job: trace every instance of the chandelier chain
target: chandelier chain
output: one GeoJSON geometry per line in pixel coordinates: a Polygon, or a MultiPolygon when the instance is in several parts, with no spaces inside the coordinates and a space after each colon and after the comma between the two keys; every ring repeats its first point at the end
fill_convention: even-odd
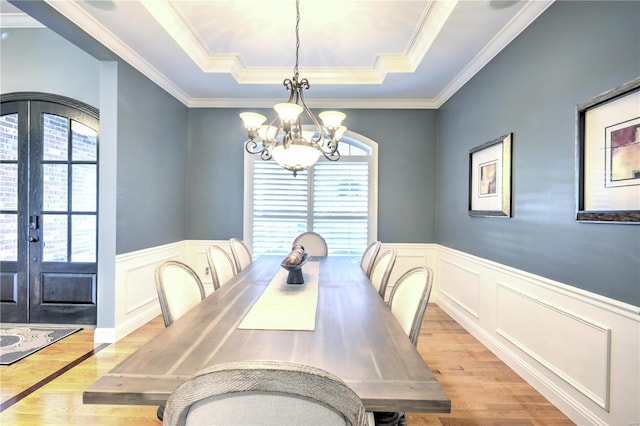
{"type": "Polygon", "coordinates": [[[296,53],[294,73],[295,79],[297,82],[299,74],[298,70],[299,62],[299,48],[300,44],[299,33],[300,13],[299,8],[299,0],[296,0],[296,26],[295,30],[296,34],[296,53]]]}

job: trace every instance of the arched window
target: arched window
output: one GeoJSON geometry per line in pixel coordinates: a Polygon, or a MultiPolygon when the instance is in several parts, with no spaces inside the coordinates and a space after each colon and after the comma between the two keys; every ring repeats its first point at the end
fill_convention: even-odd
{"type": "Polygon", "coordinates": [[[289,253],[294,238],[302,232],[315,231],[322,235],[328,243],[330,255],[361,255],[370,241],[377,239],[377,143],[356,133],[347,130],[340,143],[341,160],[334,162],[321,158],[312,169],[298,173],[295,178],[291,171],[283,169],[274,161],[262,161],[258,155],[245,154],[245,184],[244,239],[251,245],[254,256],[289,253]]]}

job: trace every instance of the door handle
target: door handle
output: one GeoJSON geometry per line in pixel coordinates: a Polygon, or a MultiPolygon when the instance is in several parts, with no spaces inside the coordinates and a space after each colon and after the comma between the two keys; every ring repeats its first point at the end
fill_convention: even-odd
{"type": "Polygon", "coordinates": [[[39,216],[35,215],[33,215],[29,217],[29,229],[34,229],[34,230],[39,228],[39,216]]]}
{"type": "Polygon", "coordinates": [[[39,237],[37,236],[30,236],[28,240],[30,241],[28,242],[37,242],[39,241],[39,237]]]}

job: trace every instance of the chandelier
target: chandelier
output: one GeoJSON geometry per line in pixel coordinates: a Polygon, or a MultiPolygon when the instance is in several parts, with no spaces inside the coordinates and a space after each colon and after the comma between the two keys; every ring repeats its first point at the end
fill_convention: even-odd
{"type": "Polygon", "coordinates": [[[296,0],[296,51],[293,78],[284,80],[283,84],[290,93],[287,103],[278,103],[273,107],[277,114],[268,125],[264,124],[267,119],[264,115],[252,112],[244,112],[240,114],[248,133],[248,139],[245,143],[245,150],[251,154],[259,154],[262,160],[268,160],[272,158],[282,167],[293,172],[294,178],[299,171],[305,170],[314,165],[322,154],[325,158],[331,161],[336,161],[340,159],[338,144],[346,129],[341,123],[347,117],[344,113],[337,111],[325,111],[319,114],[323,124],[321,126],[306,104],[303,97],[303,90],[309,89],[309,81],[305,78],[300,79],[298,70],[299,54],[299,25],[300,21],[299,0],[296,0]],[[303,110],[310,120],[314,130],[303,130],[300,117],[303,110]]]}

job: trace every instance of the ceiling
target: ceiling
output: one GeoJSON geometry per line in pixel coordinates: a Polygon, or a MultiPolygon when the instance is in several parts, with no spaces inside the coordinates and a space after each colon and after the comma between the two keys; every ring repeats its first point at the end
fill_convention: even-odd
{"type": "MultiPolygon", "coordinates": [[[[554,0],[300,0],[300,46],[299,65],[300,77],[310,81],[305,97],[310,107],[375,108],[438,108],[546,9],[554,0]]],[[[288,97],[281,81],[294,75],[296,35],[295,0],[77,0],[44,0],[52,7],[186,105],[192,107],[270,107],[288,97]]],[[[2,0],[0,10],[1,27],[37,27],[41,25],[14,6],[2,0]]]]}

